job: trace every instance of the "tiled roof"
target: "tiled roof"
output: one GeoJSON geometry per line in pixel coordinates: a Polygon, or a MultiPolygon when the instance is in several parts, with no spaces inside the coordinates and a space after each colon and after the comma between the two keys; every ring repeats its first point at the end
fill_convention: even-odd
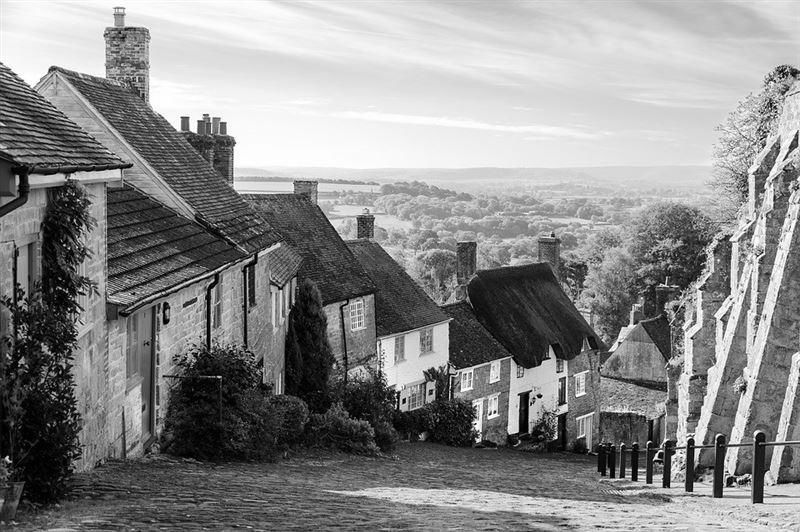
{"type": "Polygon", "coordinates": [[[126,168],[132,166],[115,155],[89,135],[30,87],[5,65],[0,62],[0,152],[15,165],[33,167],[32,173],[41,174],[126,168]]]}
{"type": "Polygon", "coordinates": [[[667,399],[667,391],[653,387],[603,376],[601,382],[602,412],[631,412],[643,415],[650,419],[656,418],[665,412],[665,403],[667,399]]]}
{"type": "Polygon", "coordinates": [[[297,275],[303,258],[289,245],[284,241],[278,248],[269,254],[270,260],[270,282],[282,288],[290,280],[297,275]]]}
{"type": "Polygon", "coordinates": [[[446,314],[453,319],[449,326],[449,351],[450,361],[457,369],[461,369],[512,356],[509,352],[488,332],[478,320],[470,305],[465,302],[452,303],[441,307],[446,314]]]}
{"type": "Polygon", "coordinates": [[[148,297],[210,272],[229,263],[244,258],[245,254],[221,238],[210,233],[197,223],[187,219],[129,186],[107,189],[108,298],[108,302],[128,307],[148,297]]]}
{"type": "Polygon", "coordinates": [[[548,263],[533,264],[478,271],[467,286],[469,300],[478,318],[491,334],[512,354],[518,363],[528,368],[537,366],[547,357],[550,345],[558,344],[557,357],[572,360],[582,351],[584,340],[590,337],[599,348],[601,341],[563,290],[548,263]]]}
{"type": "Polygon", "coordinates": [[[647,333],[666,360],[669,360],[671,356],[671,342],[670,325],[665,315],[661,314],[658,317],[640,321],[639,324],[647,333]]]}
{"type": "Polygon", "coordinates": [[[156,112],[134,92],[116,82],[51,66],[50,70],[60,73],[147,162],[171,188],[198,212],[203,221],[249,252],[264,249],[279,241],[280,237],[224,180],[169,122],[156,112]]]}
{"type": "Polygon", "coordinates": [[[412,330],[446,321],[448,317],[439,307],[417,284],[395,260],[377,243],[370,240],[363,239],[346,242],[348,246],[369,276],[377,288],[375,299],[376,324],[377,336],[384,336],[412,330]]]}
{"type": "Polygon", "coordinates": [[[244,196],[258,211],[301,255],[303,259],[299,275],[315,282],[322,293],[323,303],[327,304],[365,295],[375,292],[375,286],[358,261],[319,207],[304,196],[292,194],[253,194],[244,196]]]}

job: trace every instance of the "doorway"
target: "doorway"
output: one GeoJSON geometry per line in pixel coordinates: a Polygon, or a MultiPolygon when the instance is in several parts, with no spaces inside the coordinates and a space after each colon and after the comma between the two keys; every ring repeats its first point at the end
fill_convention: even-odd
{"type": "Polygon", "coordinates": [[[529,413],[530,391],[518,394],[519,400],[519,413],[518,434],[527,434],[529,431],[529,413]]]}
{"type": "Polygon", "coordinates": [[[142,444],[146,447],[153,437],[155,430],[154,404],[155,400],[155,379],[154,316],[153,307],[136,313],[130,316],[127,321],[127,348],[126,365],[128,390],[140,383],[141,397],[141,422],[142,444]]]}
{"type": "Polygon", "coordinates": [[[481,440],[482,431],[483,411],[483,399],[479,399],[472,402],[474,408],[476,412],[476,417],[473,426],[477,433],[477,441],[481,440]]]}

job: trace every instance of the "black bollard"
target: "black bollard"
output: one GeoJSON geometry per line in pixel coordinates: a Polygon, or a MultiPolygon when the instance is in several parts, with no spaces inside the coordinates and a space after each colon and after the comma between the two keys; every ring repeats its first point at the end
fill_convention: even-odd
{"type": "Polygon", "coordinates": [[[751,502],[754,504],[763,503],[764,491],[765,457],[765,452],[766,448],[764,444],[766,440],[766,434],[762,431],[758,430],[754,432],[753,451],[751,481],[751,502]]]}
{"type": "Polygon", "coordinates": [[[685,480],[685,492],[693,492],[694,474],[694,463],[695,445],[694,438],[691,437],[687,439],[686,457],[685,480]]]}
{"type": "Polygon", "coordinates": [[[612,444],[608,444],[608,458],[609,474],[609,478],[616,478],[616,473],[615,469],[616,467],[616,447],[612,444]]]}
{"type": "Polygon", "coordinates": [[[607,464],[606,463],[606,451],[605,444],[601,443],[598,447],[598,471],[602,476],[606,476],[607,472],[606,471],[607,464]]]}
{"type": "Polygon", "coordinates": [[[672,440],[665,440],[664,445],[663,472],[662,483],[662,488],[671,488],[671,461],[674,450],[675,442],[672,440]]]}
{"type": "Polygon", "coordinates": [[[713,483],[713,498],[723,498],[724,474],[725,444],[725,436],[722,434],[717,434],[715,441],[715,461],[713,483]]]}
{"type": "Polygon", "coordinates": [[[631,447],[631,481],[636,482],[638,481],[638,477],[639,447],[638,442],[634,442],[631,447]]]}
{"type": "Polygon", "coordinates": [[[626,446],[624,442],[619,444],[619,456],[620,454],[619,463],[619,478],[624,479],[626,475],[626,446]]]}
{"type": "Polygon", "coordinates": [[[653,484],[653,466],[654,450],[652,441],[648,440],[646,444],[646,453],[645,457],[646,465],[646,484],[653,484]]]}

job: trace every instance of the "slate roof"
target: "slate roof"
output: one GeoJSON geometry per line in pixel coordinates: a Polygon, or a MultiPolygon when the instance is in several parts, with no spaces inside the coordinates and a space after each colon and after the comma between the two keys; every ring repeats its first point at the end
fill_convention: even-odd
{"type": "Polygon", "coordinates": [[[292,194],[252,194],[243,195],[272,226],[280,232],[283,236],[303,258],[299,275],[315,282],[320,290],[325,305],[351,298],[367,295],[375,292],[375,286],[356,258],[320,208],[305,196],[292,194]]]}
{"type": "Polygon", "coordinates": [[[648,334],[665,359],[669,361],[671,354],[671,342],[670,325],[665,315],[661,314],[658,317],[640,321],[637,325],[642,327],[648,334]]]}
{"type": "Polygon", "coordinates": [[[650,419],[657,418],[666,411],[665,403],[667,399],[667,391],[657,388],[603,376],[601,382],[602,412],[631,412],[643,415],[650,419]]]}
{"type": "Polygon", "coordinates": [[[269,253],[270,261],[270,282],[282,288],[289,280],[296,276],[302,263],[302,256],[297,252],[284,241],[277,249],[269,253]]]}
{"type": "Polygon", "coordinates": [[[388,253],[376,242],[366,239],[347,241],[348,246],[377,288],[375,296],[376,330],[379,337],[408,331],[447,321],[449,318],[439,307],[388,253]]]}
{"type": "Polygon", "coordinates": [[[246,257],[244,253],[223,239],[210,233],[199,224],[184,217],[129,186],[107,189],[107,220],[108,302],[126,307],[133,305],[153,295],[210,272],[227,264],[246,257]]]}
{"type": "Polygon", "coordinates": [[[243,200],[169,122],[156,112],[134,92],[116,82],[51,66],[50,71],[60,73],[147,162],[172,189],[197,211],[201,220],[207,223],[250,253],[269,247],[280,241],[281,237],[243,200]]]}
{"type": "Polygon", "coordinates": [[[514,357],[517,362],[527,368],[538,366],[548,355],[549,345],[558,344],[561,349],[558,357],[570,360],[580,354],[585,338],[592,338],[597,346],[602,345],[599,337],[589,325],[561,287],[548,263],[539,263],[478,271],[469,282],[467,288],[469,300],[479,320],[488,330],[514,357]]]}
{"type": "Polygon", "coordinates": [[[509,352],[485,329],[476,316],[471,306],[466,302],[451,303],[440,307],[452,320],[449,326],[449,353],[450,361],[457,369],[461,369],[512,356],[509,352]]]}
{"type": "Polygon", "coordinates": [[[69,119],[29,86],[4,64],[0,63],[0,153],[13,164],[28,167],[33,174],[46,174],[126,168],[132,166],[111,152],[69,119]]]}

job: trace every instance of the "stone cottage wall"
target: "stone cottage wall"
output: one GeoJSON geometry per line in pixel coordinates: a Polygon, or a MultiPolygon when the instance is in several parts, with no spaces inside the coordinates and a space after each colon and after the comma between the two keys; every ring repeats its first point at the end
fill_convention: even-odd
{"type": "Polygon", "coordinates": [[[456,380],[454,388],[454,397],[470,401],[482,400],[483,404],[482,427],[482,438],[504,446],[507,442],[507,432],[509,412],[509,395],[511,372],[515,367],[511,358],[501,359],[500,372],[500,379],[493,383],[489,383],[491,367],[491,363],[484,364],[462,369],[456,376],[456,380]],[[473,389],[465,391],[461,391],[461,372],[473,369],[473,389]],[[498,416],[489,419],[487,415],[488,397],[499,393],[498,402],[498,416]]]}
{"type": "Polygon", "coordinates": [[[327,305],[323,308],[327,318],[327,333],[331,348],[337,362],[341,366],[344,362],[345,337],[347,350],[348,366],[352,368],[366,361],[377,363],[376,354],[377,341],[376,336],[374,295],[370,294],[357,299],[363,299],[365,307],[365,328],[355,331],[351,330],[349,317],[350,305],[345,305],[343,309],[345,329],[343,338],[341,311],[339,307],[347,301],[336,302],[327,305]]]}
{"type": "Polygon", "coordinates": [[[601,402],[600,373],[600,360],[597,350],[588,350],[583,352],[569,362],[568,366],[567,397],[568,408],[567,417],[567,446],[571,447],[575,442],[577,435],[577,418],[590,414],[594,414],[592,421],[592,440],[593,446],[598,443],[599,429],[599,414],[601,402]],[[586,394],[579,397],[575,395],[575,375],[588,370],[586,388],[586,394]]]}

